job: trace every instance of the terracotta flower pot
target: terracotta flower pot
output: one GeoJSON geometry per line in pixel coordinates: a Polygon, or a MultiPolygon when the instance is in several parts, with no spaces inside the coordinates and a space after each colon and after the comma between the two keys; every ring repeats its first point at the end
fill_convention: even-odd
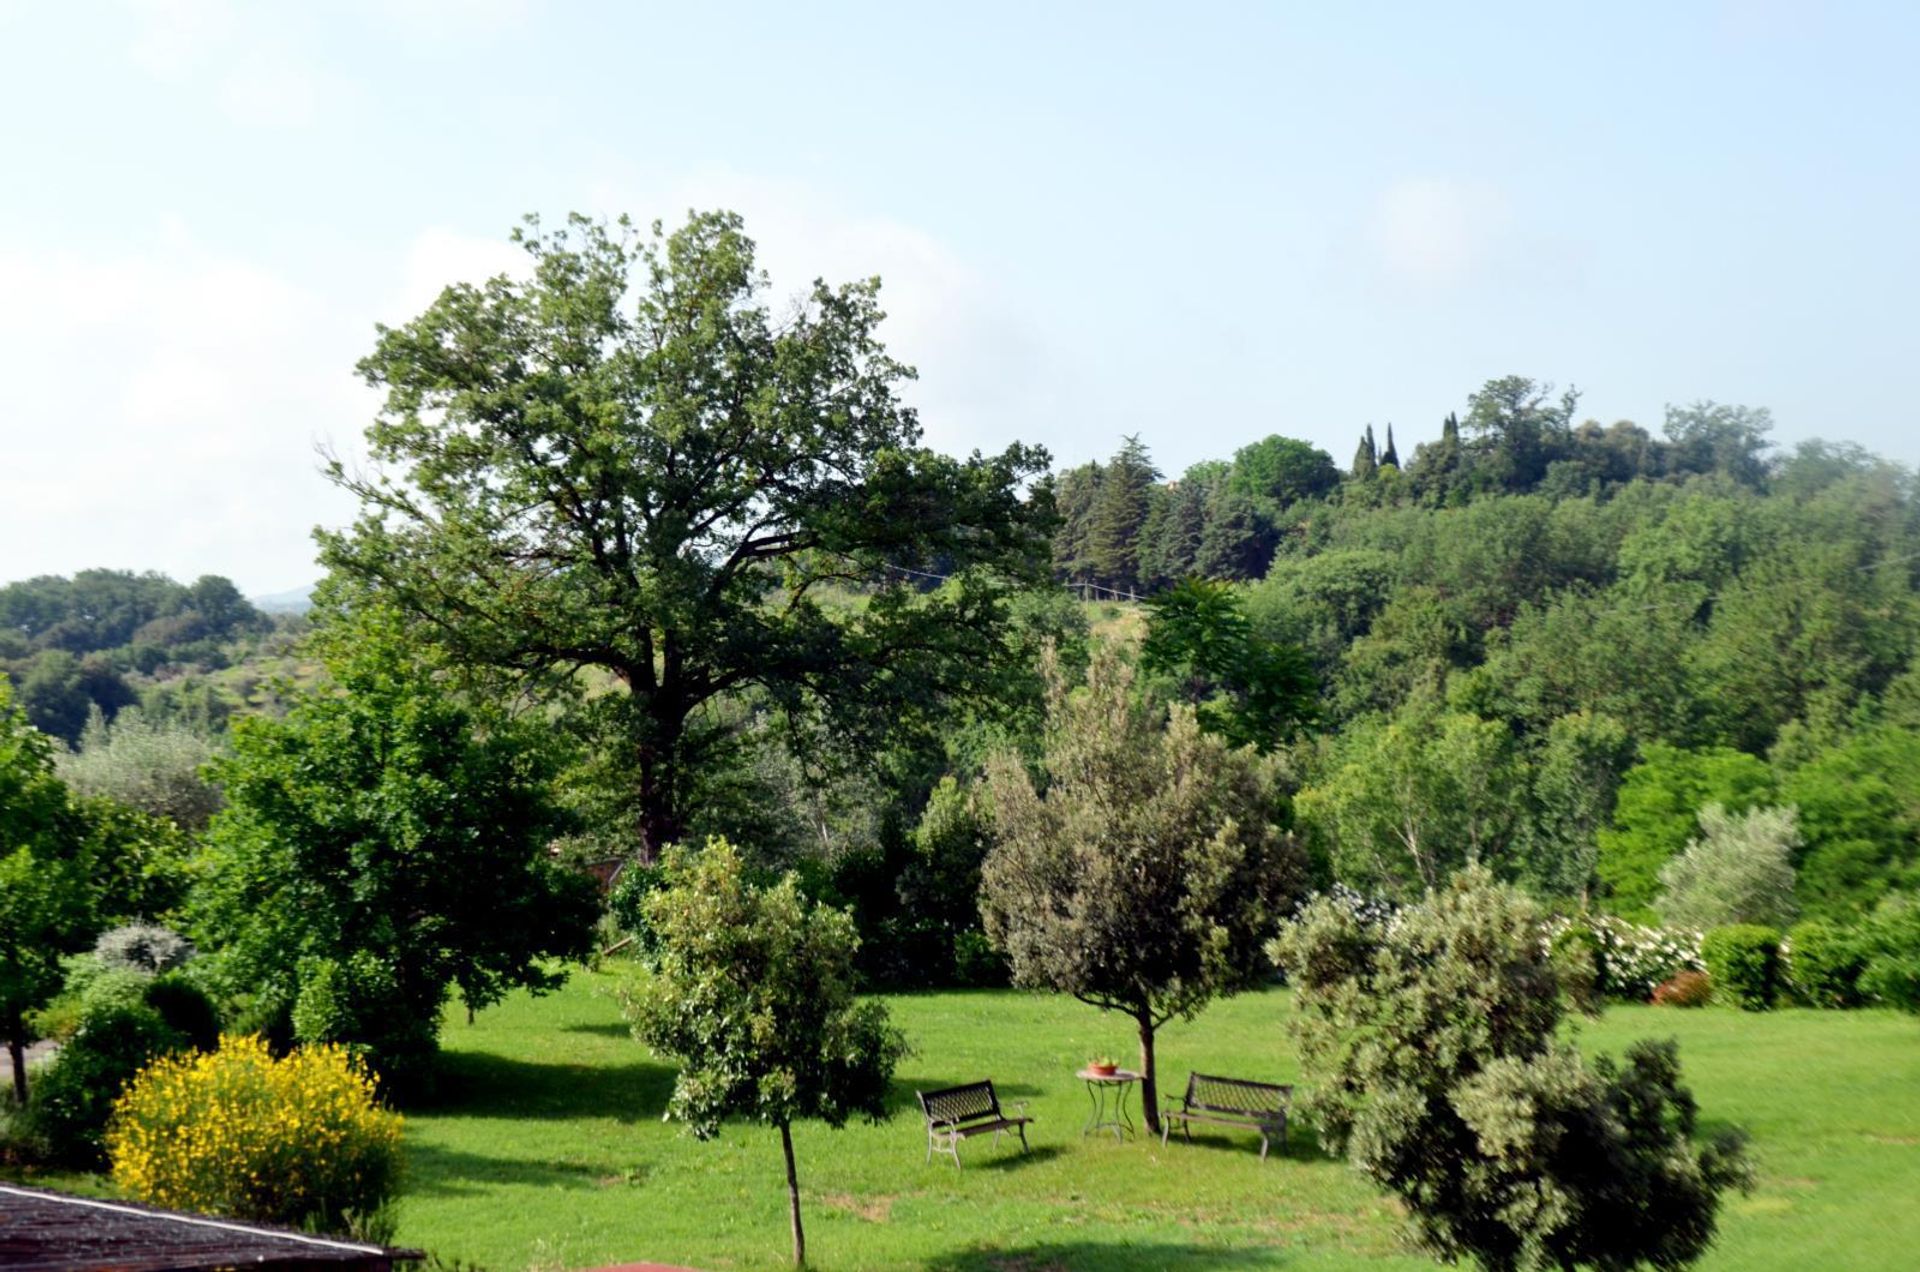
{"type": "Polygon", "coordinates": [[[1091,1072],[1100,1076],[1111,1076],[1117,1072],[1117,1064],[1096,1064],[1088,1065],[1091,1072]]]}

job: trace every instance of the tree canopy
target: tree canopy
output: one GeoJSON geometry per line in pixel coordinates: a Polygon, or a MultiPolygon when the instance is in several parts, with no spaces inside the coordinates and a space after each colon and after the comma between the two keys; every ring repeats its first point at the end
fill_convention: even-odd
{"type": "Polygon", "coordinates": [[[458,664],[554,682],[592,668],[618,690],[605,714],[629,756],[636,829],[650,852],[683,834],[690,789],[707,757],[740,737],[738,718],[713,709],[728,696],[754,691],[780,709],[829,712],[840,735],[880,735],[944,696],[985,692],[981,674],[1003,658],[1008,596],[1043,573],[1052,504],[1046,486],[1027,487],[1046,468],[1045,452],[1016,444],[997,456],[955,460],[920,447],[918,418],[898,397],[911,372],[883,348],[877,278],[836,287],[816,282],[803,304],[776,314],[739,216],[703,212],[669,235],[657,223],[650,237],[576,216],[555,232],[532,221],[514,237],[529,255],[529,276],[451,287],[412,323],[384,329],[360,371],[387,399],[368,436],[375,472],[331,471],[363,504],[351,531],[320,534],[323,560],[339,577],[404,612],[458,664]],[[930,592],[903,569],[951,574],[951,583],[930,592]],[[834,586],[860,588],[859,604],[828,599],[834,586]]]}

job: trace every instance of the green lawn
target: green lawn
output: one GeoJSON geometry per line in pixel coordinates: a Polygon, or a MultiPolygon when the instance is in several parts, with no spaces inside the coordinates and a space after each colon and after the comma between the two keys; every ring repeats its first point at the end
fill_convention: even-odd
{"type": "MultiPolygon", "coordinates": [[[[892,1123],[830,1131],[812,1124],[795,1131],[812,1265],[820,1268],[1055,1269],[1433,1267],[1403,1247],[1392,1207],[1340,1162],[1317,1155],[1297,1132],[1289,1155],[1261,1164],[1252,1134],[1209,1137],[1193,1146],[1081,1139],[1088,1100],[1072,1073],[1091,1054],[1131,1055],[1125,1023],[1068,1000],[1002,991],[896,997],[891,1005],[918,1051],[900,1070],[892,1123]],[[991,1075],[1006,1099],[1026,1099],[1038,1120],[1031,1157],[977,1140],[965,1148],[966,1168],[924,1163],[924,1138],[910,1092],[991,1075]]],[[[709,1269],[782,1267],[788,1250],[778,1138],[762,1127],[730,1126],[720,1141],[700,1144],[660,1120],[672,1075],[626,1036],[607,975],[581,976],[548,999],[515,998],[469,1025],[451,1016],[446,1031],[448,1081],[437,1104],[409,1115],[410,1185],[401,1213],[400,1240],[493,1269],[558,1269],[643,1257],[709,1269]]],[[[1753,1133],[1761,1184],[1725,1210],[1712,1268],[1912,1268],[1920,1237],[1920,1023],[1887,1012],[1749,1014],[1619,1007],[1581,1031],[1584,1045],[1616,1051],[1636,1036],[1678,1035],[1686,1073],[1710,1122],[1742,1124],[1753,1133]]],[[[1163,1072],[1177,1085],[1189,1067],[1287,1081],[1295,1076],[1281,992],[1218,1003],[1195,1024],[1170,1026],[1160,1047],[1163,1072]]]]}

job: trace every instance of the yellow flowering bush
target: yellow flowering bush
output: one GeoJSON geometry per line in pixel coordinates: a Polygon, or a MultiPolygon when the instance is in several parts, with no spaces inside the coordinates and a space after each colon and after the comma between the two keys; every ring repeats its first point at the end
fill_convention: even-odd
{"type": "Polygon", "coordinates": [[[333,1232],[347,1231],[381,1210],[398,1189],[402,1118],[376,1105],[372,1080],[359,1061],[337,1046],[307,1046],[276,1060],[258,1037],[226,1036],[217,1051],[169,1056],[144,1069],[116,1103],[106,1142],[115,1181],[133,1195],[152,1204],[333,1232]]]}

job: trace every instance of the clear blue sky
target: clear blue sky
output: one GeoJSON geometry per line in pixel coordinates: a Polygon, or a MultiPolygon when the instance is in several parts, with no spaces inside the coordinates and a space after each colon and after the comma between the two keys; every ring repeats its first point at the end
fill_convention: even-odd
{"type": "Polygon", "coordinates": [[[505,266],[504,234],[524,211],[677,218],[693,204],[742,210],[781,289],[879,272],[886,281],[893,346],[923,371],[914,392],[932,443],[953,449],[1037,440],[1063,465],[1102,455],[1136,431],[1169,473],[1274,431],[1314,440],[1345,464],[1361,427],[1392,422],[1406,450],[1485,378],[1514,372],[1583,389],[1583,415],[1659,425],[1664,404],[1703,398],[1771,407],[1783,442],[1824,435],[1920,462],[1920,73],[1920,6],[1909,4],[1334,5],[677,5],[428,0],[290,5],[202,0],[53,4],[0,0],[0,474],[0,579],[95,565],[226,573],[255,593],[311,580],[310,526],[351,514],[315,472],[314,445],[355,446],[373,402],[350,374],[377,321],[407,318],[443,283],[505,266]]]}

